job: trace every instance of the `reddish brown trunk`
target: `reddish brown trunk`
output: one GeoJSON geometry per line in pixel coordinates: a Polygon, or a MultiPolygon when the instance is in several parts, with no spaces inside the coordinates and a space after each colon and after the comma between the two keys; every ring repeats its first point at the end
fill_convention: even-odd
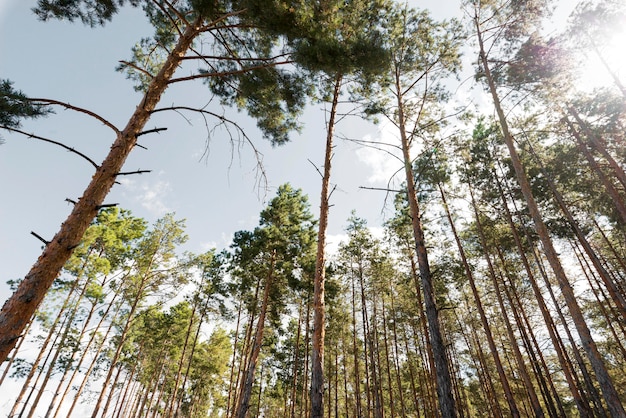
{"type": "Polygon", "coordinates": [[[436,301],[433,279],[430,269],[421,218],[420,209],[418,204],[412,165],[413,161],[410,155],[410,143],[405,123],[404,106],[402,94],[403,89],[400,82],[399,75],[395,81],[395,89],[397,93],[398,119],[407,187],[407,192],[416,251],[425,305],[426,315],[428,322],[428,331],[430,335],[435,371],[438,403],[442,418],[453,418],[457,416],[455,402],[452,392],[452,385],[449,367],[440,322],[436,301]]]}
{"type": "Polygon", "coordinates": [[[324,164],[324,170],[320,202],[320,212],[317,247],[317,252],[314,285],[314,294],[313,299],[314,315],[312,349],[311,366],[311,386],[310,390],[311,406],[311,418],[320,418],[324,416],[323,400],[324,378],[324,349],[325,327],[325,306],[324,302],[325,288],[325,242],[328,219],[330,191],[329,190],[334,130],[335,126],[335,120],[342,81],[342,75],[338,74],[335,80],[333,97],[327,130],[324,164]]]}
{"type": "MultiPolygon", "coordinates": [[[[479,314],[482,326],[486,336],[490,352],[493,357],[497,370],[511,414],[514,417],[519,417],[520,415],[511,389],[498,352],[496,346],[490,326],[484,310],[480,296],[477,289],[472,271],[467,259],[463,246],[457,233],[455,225],[450,213],[445,194],[441,184],[438,187],[447,219],[452,231],[462,263],[464,267],[466,277],[470,286],[474,300],[475,305],[479,314]]],[[[473,196],[473,192],[470,187],[470,193],[472,197],[472,203],[475,211],[476,221],[478,223],[478,212],[476,208],[473,196]]]]}
{"type": "Polygon", "coordinates": [[[45,247],[44,251],[14,293],[5,303],[0,312],[0,361],[4,361],[16,343],[27,324],[73,251],[79,244],[85,232],[96,215],[112,187],[126,160],[136,143],[137,137],[142,131],[152,112],[158,103],[177,67],[199,32],[198,26],[202,23],[200,18],[187,27],[170,53],[158,74],[154,77],[141,101],[124,129],[118,133],[108,155],[97,169],[85,191],[74,206],[72,211],[55,236],[45,247]]]}
{"type": "Polygon", "coordinates": [[[237,418],[245,418],[249,408],[254,380],[257,361],[262,347],[265,324],[265,319],[268,307],[270,290],[272,285],[274,270],[276,259],[276,251],[274,250],[271,255],[270,266],[265,282],[263,298],[258,320],[255,334],[245,376],[245,380],[242,389],[236,413],[237,418]]]}
{"type": "Polygon", "coordinates": [[[532,192],[529,182],[518,154],[511,134],[508,128],[508,124],[497,92],[495,83],[490,71],[489,64],[483,43],[481,28],[476,16],[475,21],[476,31],[480,48],[480,59],[499,120],[505,143],[507,147],[515,173],[534,223],[535,230],[541,240],[546,257],[552,268],[571,316],[579,335],[581,343],[591,364],[608,407],[613,417],[626,418],[626,414],[612,380],[605,366],[596,344],[587,325],[583,314],[570,283],[561,264],[532,192]]]}

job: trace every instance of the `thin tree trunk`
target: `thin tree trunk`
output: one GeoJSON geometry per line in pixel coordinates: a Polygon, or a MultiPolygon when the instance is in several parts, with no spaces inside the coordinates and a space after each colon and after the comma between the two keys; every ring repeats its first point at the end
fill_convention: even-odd
{"type": "MultiPolygon", "coordinates": [[[[571,347],[571,351],[582,375],[585,386],[591,398],[591,403],[585,402],[589,407],[592,403],[597,415],[604,418],[608,417],[606,416],[600,397],[594,385],[585,363],[580,353],[576,343],[570,330],[570,326],[565,316],[553,291],[546,272],[536,251],[534,255],[537,265],[540,270],[545,282],[549,294],[567,337],[571,347]]],[[[594,413],[590,413],[592,417],[594,413]]]]}
{"type": "MultiPolygon", "coordinates": [[[[102,350],[103,350],[108,337],[114,326],[118,316],[121,310],[122,304],[118,304],[115,313],[99,345],[98,348],[94,354],[91,362],[83,377],[83,379],[74,396],[73,401],[67,414],[67,418],[71,416],[72,412],[76,406],[81,395],[90,378],[92,372],[98,362],[98,358],[102,350]]],[[[95,336],[97,329],[92,336],[92,340],[95,336]]],[[[103,319],[107,316],[105,315],[103,319]]]]}
{"type": "Polygon", "coordinates": [[[592,170],[597,176],[609,195],[621,220],[622,225],[626,225],[626,204],[613,183],[602,170],[597,162],[594,158],[586,143],[582,139],[579,132],[575,128],[569,119],[565,116],[565,121],[567,124],[571,134],[575,138],[578,148],[585,157],[589,164],[592,170]]]}
{"type": "Polygon", "coordinates": [[[583,314],[570,283],[560,262],[546,226],[540,213],[518,154],[512,136],[509,131],[507,121],[499,99],[494,80],[491,74],[487,57],[483,44],[482,33],[477,17],[475,17],[475,25],[480,48],[480,58],[499,119],[505,143],[508,149],[512,164],[535,226],[536,231],[543,245],[543,249],[556,277],[585,351],[595,373],[604,398],[610,411],[614,418],[626,418],[626,414],[612,380],[605,366],[596,344],[587,325],[583,314]]]}
{"type": "MultiPolygon", "coordinates": [[[[477,289],[472,271],[467,259],[465,252],[457,232],[454,222],[452,218],[444,191],[441,185],[438,185],[439,190],[445,212],[454,237],[461,260],[464,267],[466,277],[470,286],[474,300],[475,305],[478,311],[482,326],[486,336],[490,352],[493,358],[504,392],[512,417],[519,417],[520,413],[515,401],[507,376],[502,364],[499,353],[498,353],[489,322],[485,313],[480,296],[477,289]]],[[[478,212],[474,204],[473,193],[470,187],[470,193],[472,196],[472,202],[474,206],[476,221],[478,223],[478,212]]],[[[486,251],[485,247],[482,251],[486,251]]]]}
{"type": "Polygon", "coordinates": [[[1,377],[0,378],[0,388],[5,380],[8,373],[12,366],[20,350],[22,345],[26,339],[27,336],[33,323],[34,316],[33,316],[25,328],[22,336],[12,352],[13,353],[10,357],[5,363],[5,368],[1,377]]]}
{"type": "Polygon", "coordinates": [[[455,402],[452,392],[450,370],[447,360],[445,344],[442,336],[439,313],[437,308],[432,274],[431,274],[421,221],[421,217],[415,187],[415,181],[412,166],[413,161],[410,155],[410,144],[405,123],[404,106],[402,94],[403,89],[398,74],[395,81],[396,85],[399,127],[407,187],[408,200],[418,262],[422,285],[423,294],[434,360],[439,408],[441,412],[442,418],[453,418],[457,416],[455,402]]]}
{"type": "Polygon", "coordinates": [[[296,418],[297,390],[298,374],[299,366],[300,366],[299,362],[301,331],[302,320],[303,314],[303,305],[301,300],[299,305],[298,312],[298,321],[295,344],[294,357],[294,363],[292,373],[293,375],[291,392],[290,399],[291,397],[290,412],[289,417],[296,418]]]}
{"type": "Polygon", "coordinates": [[[388,286],[389,286],[391,317],[392,325],[393,347],[393,351],[391,357],[392,362],[396,379],[396,383],[398,390],[398,394],[402,416],[406,416],[406,407],[405,402],[399,362],[400,362],[400,350],[398,341],[397,324],[397,318],[395,306],[395,301],[394,290],[392,280],[389,280],[388,286]]]}
{"type": "MultiPolygon", "coordinates": [[[[562,340],[557,333],[555,324],[547,306],[527,257],[526,256],[523,245],[512,216],[499,177],[494,173],[495,182],[502,202],[502,206],[512,235],[516,244],[520,257],[543,318],[558,359],[567,382],[570,391],[582,418],[589,418],[589,411],[579,392],[578,387],[572,373],[571,361],[567,358],[567,354],[563,348],[562,340]]],[[[530,245],[531,241],[527,232],[526,237],[530,245]]],[[[517,211],[517,207],[513,208],[517,211]]]]}
{"type": "Polygon", "coordinates": [[[236,414],[237,418],[245,418],[249,408],[255,374],[256,365],[263,341],[263,337],[265,325],[265,319],[269,301],[269,296],[272,283],[276,258],[276,250],[273,250],[271,257],[269,270],[265,281],[263,299],[257,323],[256,330],[245,376],[245,380],[242,389],[236,414]]]}
{"type": "Polygon", "coordinates": [[[330,193],[329,189],[331,172],[331,165],[335,122],[343,75],[338,73],[335,79],[332,103],[328,122],[321,193],[316,263],[315,271],[313,304],[314,308],[314,315],[311,366],[311,387],[310,391],[311,405],[311,418],[323,418],[324,414],[323,405],[324,375],[324,348],[325,326],[325,248],[328,219],[330,193]]]}
{"type": "Polygon", "coordinates": [[[531,151],[537,161],[540,165],[543,174],[562,212],[565,216],[572,229],[587,255],[592,262],[596,270],[602,279],[610,295],[617,307],[622,317],[622,321],[626,321],[626,300],[609,274],[602,264],[599,258],[586,238],[578,223],[574,218],[564,201],[563,197],[557,189],[551,176],[546,171],[531,145],[530,147],[531,151]]]}
{"type": "Polygon", "coordinates": [[[471,203],[474,211],[476,224],[479,237],[488,269],[494,288],[495,293],[505,326],[515,361],[531,405],[534,415],[539,418],[544,416],[543,411],[540,405],[533,386],[529,376],[518,345],[504,303],[497,276],[489,254],[489,249],[480,218],[480,216],[471,186],[470,186],[471,203]]]}
{"type": "Polygon", "coordinates": [[[241,300],[238,308],[237,319],[234,333],[233,350],[231,358],[231,362],[228,392],[225,417],[231,417],[231,398],[233,402],[233,407],[236,400],[236,396],[233,396],[233,392],[236,392],[237,387],[236,382],[233,382],[234,378],[234,373],[236,361],[237,343],[238,343],[239,331],[241,314],[243,307],[243,303],[241,300]]]}
{"type": "Polygon", "coordinates": [[[584,122],[578,113],[573,107],[569,106],[568,109],[569,113],[573,116],[589,140],[590,145],[603,156],[609,164],[615,176],[620,182],[625,189],[626,187],[626,174],[620,165],[608,151],[602,142],[604,141],[591,131],[587,123],[584,122]]]}
{"type": "Polygon", "coordinates": [[[356,312],[356,300],[355,277],[352,275],[351,287],[352,291],[352,342],[353,350],[354,372],[355,398],[356,417],[360,418],[363,416],[362,412],[361,393],[360,384],[361,386],[360,367],[360,360],[358,354],[357,335],[356,312]]]}
{"type": "MultiPolygon", "coordinates": [[[[72,386],[72,383],[76,376],[79,372],[88,352],[96,337],[97,331],[101,327],[116,299],[119,293],[115,293],[111,301],[107,305],[106,309],[91,335],[89,340],[83,349],[77,365],[76,365],[59,401],[59,405],[55,411],[53,418],[57,417],[72,386]]],[[[87,329],[88,324],[87,321],[81,333],[84,334],[87,329]]],[[[95,311],[95,303],[93,307],[95,311]]]]}

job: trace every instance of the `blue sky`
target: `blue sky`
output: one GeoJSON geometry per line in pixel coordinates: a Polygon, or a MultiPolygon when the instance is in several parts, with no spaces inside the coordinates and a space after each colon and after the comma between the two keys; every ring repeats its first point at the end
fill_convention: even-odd
{"type": "MultiPolygon", "coordinates": [[[[147,128],[168,127],[168,131],[144,137],[140,143],[149,149],[135,149],[124,168],[129,171],[150,169],[152,173],[121,178],[121,185],[115,186],[107,201],[131,210],[134,215],[153,221],[167,212],[175,212],[178,218],[185,218],[190,239],[184,250],[203,252],[212,246],[225,247],[236,230],[255,228],[260,212],[280,184],[288,182],[309,194],[313,214],[318,214],[320,177],[312,162],[321,168],[325,135],[325,113],[322,105],[313,105],[303,116],[303,134],[294,134],[292,142],[280,147],[272,147],[265,141],[245,114],[226,109],[228,114],[243,125],[261,153],[269,189],[266,193],[258,188],[259,181],[254,154],[249,146],[231,143],[226,132],[218,130],[211,137],[207,155],[207,131],[202,120],[190,114],[191,124],[173,112],[160,114],[149,122],[147,128]]],[[[0,0],[0,77],[12,80],[15,86],[30,96],[54,99],[94,111],[117,126],[123,126],[140,98],[124,75],[113,70],[120,60],[129,58],[131,45],[152,32],[139,10],[125,9],[103,28],[89,28],[77,23],[52,21],[40,23],[30,11],[36,1],[0,0]]],[[[64,199],[78,199],[93,174],[93,166],[59,147],[3,131],[5,143],[0,146],[0,261],[0,299],[4,300],[11,294],[5,280],[18,278],[27,273],[41,251],[41,242],[31,235],[31,230],[50,240],[72,208],[64,199]]],[[[333,163],[333,183],[338,186],[333,195],[329,232],[330,238],[342,235],[346,220],[353,209],[372,226],[379,226],[383,220],[384,193],[358,189],[362,186],[384,187],[387,177],[401,167],[379,154],[347,142],[337,141],[333,163]]],[[[99,163],[104,157],[114,137],[109,129],[87,116],[57,108],[55,114],[41,120],[24,122],[23,130],[68,144],[99,163]]],[[[161,103],[200,106],[210,101],[209,90],[199,83],[177,83],[168,90],[161,103]]],[[[359,139],[380,137],[379,128],[354,118],[341,121],[337,133],[359,139]]]]}

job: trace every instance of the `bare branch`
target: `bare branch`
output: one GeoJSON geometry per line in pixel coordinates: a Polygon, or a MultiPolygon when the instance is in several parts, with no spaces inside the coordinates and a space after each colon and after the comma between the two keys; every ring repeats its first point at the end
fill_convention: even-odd
{"type": "Polygon", "coordinates": [[[112,203],[110,204],[104,204],[97,206],[98,211],[99,210],[104,208],[115,207],[119,205],[119,203],[112,203]]]}
{"type": "Polygon", "coordinates": [[[177,78],[173,78],[167,83],[169,84],[203,78],[222,77],[233,75],[242,74],[254,70],[262,69],[280,65],[291,64],[295,61],[287,60],[286,61],[282,61],[270,63],[262,65],[244,68],[234,71],[217,72],[213,73],[199,74],[195,74],[190,76],[177,78]]]}
{"type": "Polygon", "coordinates": [[[165,127],[161,127],[163,128],[156,128],[140,132],[135,136],[138,137],[146,134],[155,133],[156,133],[167,130],[169,128],[165,127]]]}
{"type": "Polygon", "coordinates": [[[268,62],[273,61],[279,58],[283,58],[288,56],[291,54],[281,54],[271,57],[264,58],[252,57],[245,58],[235,57],[222,56],[204,55],[197,53],[197,55],[189,56],[182,57],[181,60],[192,60],[196,59],[209,60],[239,61],[244,61],[242,62],[250,61],[255,62],[253,61],[268,62]]]}
{"type": "MultiPolygon", "coordinates": [[[[183,36],[183,34],[178,26],[175,19],[171,15],[163,6],[160,1],[152,0],[152,3],[154,3],[170,21],[172,25],[176,30],[178,32],[179,36],[183,36]]],[[[190,22],[186,20],[186,18],[178,12],[178,10],[170,3],[166,0],[163,0],[179,19],[180,19],[188,25],[190,25],[190,22]]]]}
{"type": "Polygon", "coordinates": [[[98,164],[97,164],[91,159],[87,156],[79,151],[60,142],[39,136],[16,129],[8,126],[2,125],[0,128],[3,129],[21,134],[26,136],[29,138],[37,139],[46,142],[59,146],[69,151],[78,155],[86,160],[90,163],[97,169],[99,168],[98,164]]]}
{"type": "Polygon", "coordinates": [[[153,170],[135,170],[137,171],[125,172],[120,172],[115,174],[116,176],[127,175],[141,174],[148,173],[149,173],[153,170]]]}
{"type": "Polygon", "coordinates": [[[154,75],[142,68],[131,62],[123,60],[121,60],[117,62],[119,62],[136,70],[144,74],[150,78],[153,79],[154,77],[154,75]]]}
{"type": "MultiPolygon", "coordinates": [[[[258,189],[267,188],[267,176],[263,164],[263,155],[254,144],[250,137],[245,132],[243,128],[236,122],[222,115],[205,109],[208,104],[201,108],[196,108],[185,106],[173,106],[165,108],[153,109],[153,113],[171,110],[177,112],[191,125],[191,121],[180,111],[186,111],[198,113],[202,116],[207,132],[207,145],[204,153],[201,158],[202,159],[208,155],[210,138],[215,130],[220,127],[225,128],[233,144],[236,138],[241,143],[242,138],[251,148],[255,157],[256,162],[257,178],[259,178],[258,185],[258,189]],[[209,124],[207,117],[215,118],[219,121],[213,128],[209,128],[209,124]],[[231,131],[231,128],[234,128],[235,132],[231,131]]],[[[232,155],[234,155],[234,145],[232,145],[231,164],[232,166],[232,155]]]]}
{"type": "Polygon", "coordinates": [[[117,127],[107,120],[99,115],[89,110],[74,106],[68,103],[61,102],[56,100],[41,98],[28,98],[27,100],[30,102],[43,103],[51,105],[58,105],[71,110],[86,114],[98,120],[113,130],[116,134],[116,135],[120,134],[120,130],[117,127]]]}
{"type": "Polygon", "coordinates": [[[323,175],[320,169],[309,159],[307,159],[313,166],[320,176],[322,179],[323,177],[323,175]]]}
{"type": "Polygon", "coordinates": [[[359,186],[359,189],[369,190],[384,191],[388,193],[390,192],[397,193],[406,193],[406,190],[398,190],[386,188],[369,187],[365,186],[359,186]]]}
{"type": "Polygon", "coordinates": [[[206,25],[201,27],[200,30],[202,32],[209,31],[216,28],[217,24],[229,18],[229,17],[233,17],[246,12],[247,10],[248,9],[244,9],[237,11],[233,11],[222,16],[211,22],[210,22],[206,25]]]}
{"type": "Polygon", "coordinates": [[[46,240],[36,233],[32,231],[31,230],[31,235],[35,236],[38,239],[46,245],[48,245],[50,242],[46,240]]]}

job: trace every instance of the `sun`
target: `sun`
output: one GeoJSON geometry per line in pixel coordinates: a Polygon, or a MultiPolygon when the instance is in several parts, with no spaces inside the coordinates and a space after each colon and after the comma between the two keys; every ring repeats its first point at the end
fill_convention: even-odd
{"type": "Polygon", "coordinates": [[[617,87],[621,85],[622,90],[626,84],[626,18],[620,20],[619,24],[611,25],[610,29],[607,27],[606,36],[601,39],[591,39],[587,42],[583,41],[585,45],[582,64],[576,72],[578,76],[576,82],[579,89],[585,91],[590,91],[596,88],[603,87],[617,87]]]}

